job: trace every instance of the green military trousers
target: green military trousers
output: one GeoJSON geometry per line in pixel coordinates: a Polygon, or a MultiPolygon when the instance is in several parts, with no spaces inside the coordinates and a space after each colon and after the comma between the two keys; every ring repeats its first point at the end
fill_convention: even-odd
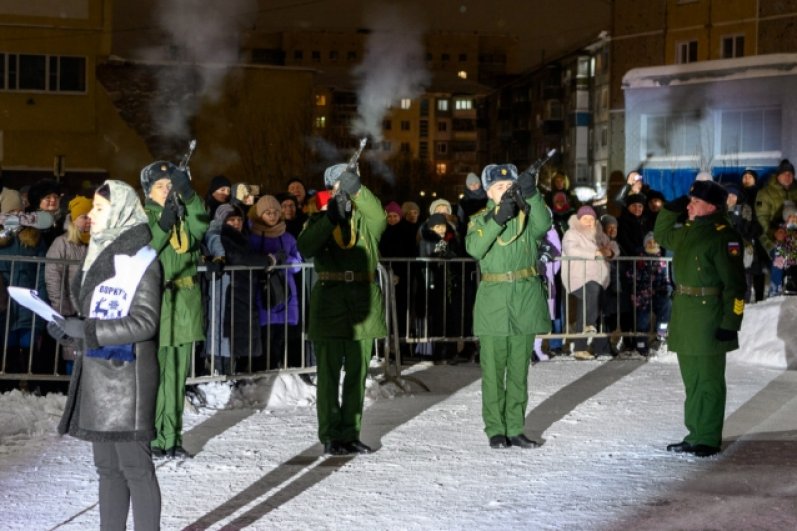
{"type": "Polygon", "coordinates": [[[318,438],[324,444],[332,441],[347,442],[358,440],[360,434],[365,391],[365,382],[371,356],[373,340],[369,339],[359,340],[348,340],[331,339],[314,341],[315,353],[317,361],[317,398],[318,438]],[[341,368],[345,370],[342,393],[339,388],[341,368]]]}
{"type": "Polygon", "coordinates": [[[160,347],[158,351],[158,360],[160,372],[160,378],[156,403],[155,421],[156,437],[151,446],[167,450],[173,447],[182,445],[182,430],[185,395],[185,387],[191,355],[192,343],[187,343],[176,347],[160,347]]]}
{"type": "Polygon", "coordinates": [[[725,411],[726,397],[725,369],[726,365],[726,354],[698,356],[678,353],[679,366],[686,393],[684,408],[685,425],[689,433],[683,440],[693,445],[701,444],[716,447],[721,445],[725,411]]]}
{"type": "Polygon", "coordinates": [[[525,414],[528,401],[528,375],[530,359],[535,335],[517,335],[515,336],[480,336],[480,363],[482,371],[482,413],[487,436],[504,435],[510,437],[524,433],[525,414]]]}

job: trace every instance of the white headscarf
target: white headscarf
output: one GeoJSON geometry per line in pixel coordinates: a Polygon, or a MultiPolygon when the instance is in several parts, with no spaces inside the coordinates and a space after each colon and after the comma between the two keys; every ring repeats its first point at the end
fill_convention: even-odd
{"type": "Polygon", "coordinates": [[[137,194],[133,188],[125,182],[114,180],[106,180],[102,185],[108,185],[110,192],[110,212],[106,218],[104,227],[99,227],[100,231],[93,231],[88,246],[87,254],[83,266],[83,272],[87,271],[96,259],[99,254],[122,234],[134,226],[148,223],[148,219],[137,194]]]}

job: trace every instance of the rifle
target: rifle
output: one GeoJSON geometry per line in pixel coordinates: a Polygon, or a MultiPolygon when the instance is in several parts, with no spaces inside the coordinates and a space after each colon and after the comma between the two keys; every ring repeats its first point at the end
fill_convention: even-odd
{"type": "MultiPolygon", "coordinates": [[[[537,160],[528,167],[525,173],[529,173],[534,176],[535,186],[538,179],[539,173],[545,164],[556,154],[557,150],[555,149],[551,149],[542,157],[537,160]]],[[[526,202],[519,185],[517,181],[506,191],[515,202],[520,210],[528,213],[529,206],[526,202]]]]}
{"type": "MultiPolygon", "coordinates": [[[[358,149],[353,153],[347,164],[346,171],[349,171],[353,173],[357,173],[358,161],[367,143],[367,137],[360,138],[360,140],[358,149]]],[[[348,218],[351,214],[352,206],[350,197],[344,194],[345,200],[345,213],[348,218]]]]}
{"type": "Polygon", "coordinates": [[[190,172],[189,166],[189,162],[194,153],[196,149],[197,143],[196,139],[192,139],[189,143],[188,151],[184,155],[178,167],[182,170],[185,170],[189,178],[192,179],[190,172]]]}

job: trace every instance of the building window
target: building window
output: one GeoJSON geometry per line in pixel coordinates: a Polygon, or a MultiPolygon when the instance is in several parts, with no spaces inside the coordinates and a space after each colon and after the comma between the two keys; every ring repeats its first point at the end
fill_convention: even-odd
{"type": "Polygon", "coordinates": [[[301,61],[303,58],[303,51],[301,50],[294,50],[293,54],[294,60],[296,60],[301,61]]]}
{"type": "Polygon", "coordinates": [[[410,122],[407,120],[402,120],[400,123],[400,127],[402,131],[410,131],[410,122]]]}
{"type": "Polygon", "coordinates": [[[321,56],[321,55],[320,51],[312,51],[311,54],[312,60],[315,62],[320,62],[321,56]]]}
{"type": "Polygon", "coordinates": [[[392,129],[392,120],[388,119],[384,119],[382,125],[383,130],[385,130],[387,131],[392,129]]]}
{"type": "Polygon", "coordinates": [[[691,115],[673,115],[665,116],[643,115],[642,140],[640,144],[643,148],[642,152],[662,153],[672,157],[693,157],[699,155],[702,150],[707,150],[709,146],[701,147],[701,140],[699,122],[691,115]]]}
{"type": "Polygon", "coordinates": [[[456,98],[454,104],[455,110],[472,110],[472,99],[468,98],[456,98]]]}
{"type": "Polygon", "coordinates": [[[347,60],[350,62],[356,61],[357,59],[357,53],[354,51],[351,51],[347,52],[347,60]]]}
{"type": "Polygon", "coordinates": [[[448,53],[442,53],[441,56],[441,61],[446,62],[450,60],[450,54],[448,53]]]}
{"type": "Polygon", "coordinates": [[[468,75],[466,71],[464,70],[460,70],[457,74],[457,76],[461,79],[467,79],[468,75]]]}
{"type": "Polygon", "coordinates": [[[436,174],[440,176],[445,175],[447,171],[447,164],[445,163],[439,162],[441,163],[436,163],[436,174]]]}
{"type": "Polygon", "coordinates": [[[86,92],[86,58],[71,56],[54,56],[27,54],[0,54],[0,90],[40,91],[59,92],[86,92]]]}
{"type": "Polygon", "coordinates": [[[440,132],[446,132],[448,128],[447,127],[447,122],[443,121],[438,121],[437,124],[437,131],[440,132]]]}
{"type": "Polygon", "coordinates": [[[423,138],[428,137],[428,120],[420,120],[419,125],[419,135],[423,138]]]}
{"type": "Polygon", "coordinates": [[[466,62],[467,60],[467,54],[463,53],[460,53],[459,56],[459,61],[462,62],[466,62]]]}
{"type": "Polygon", "coordinates": [[[410,149],[410,144],[407,142],[402,142],[400,145],[400,152],[405,154],[409,154],[411,152],[410,149]]]}
{"type": "Polygon", "coordinates": [[[680,42],[676,44],[676,63],[682,64],[696,62],[698,54],[698,44],[696,40],[691,40],[693,41],[680,42]]]}
{"type": "Polygon", "coordinates": [[[325,128],[326,124],[326,117],[324,116],[319,116],[315,117],[315,128],[321,129],[325,128]]]}
{"type": "Polygon", "coordinates": [[[444,142],[438,142],[436,145],[436,153],[440,155],[444,155],[448,153],[448,144],[444,142]]]}
{"type": "Polygon", "coordinates": [[[721,49],[722,57],[723,59],[730,58],[744,57],[744,35],[734,35],[732,36],[726,36],[722,37],[721,49]]]}
{"type": "Polygon", "coordinates": [[[315,97],[315,105],[321,107],[326,106],[327,102],[326,97],[326,95],[322,94],[316,94],[315,97]]]}
{"type": "Polygon", "coordinates": [[[382,150],[388,152],[392,149],[392,145],[390,141],[383,141],[382,144],[382,150]]]}
{"type": "Polygon", "coordinates": [[[329,57],[330,61],[337,61],[338,57],[338,51],[334,50],[329,52],[329,57]]]}
{"type": "Polygon", "coordinates": [[[426,141],[422,141],[420,142],[419,143],[419,152],[418,157],[422,160],[426,160],[428,157],[428,142],[426,141]]]}
{"type": "Polygon", "coordinates": [[[736,155],[742,153],[775,152],[781,150],[781,112],[779,108],[766,108],[764,109],[754,109],[722,111],[720,115],[719,140],[719,151],[721,155],[736,155]]]}
{"type": "Polygon", "coordinates": [[[428,116],[429,112],[429,100],[426,98],[421,98],[420,103],[420,115],[423,116],[428,116]]]}
{"type": "Polygon", "coordinates": [[[411,99],[407,98],[402,98],[400,101],[400,108],[404,110],[406,110],[410,109],[411,105],[411,99]]]}
{"type": "Polygon", "coordinates": [[[437,110],[441,112],[448,112],[449,110],[449,100],[447,99],[438,99],[437,102],[437,110]]]}

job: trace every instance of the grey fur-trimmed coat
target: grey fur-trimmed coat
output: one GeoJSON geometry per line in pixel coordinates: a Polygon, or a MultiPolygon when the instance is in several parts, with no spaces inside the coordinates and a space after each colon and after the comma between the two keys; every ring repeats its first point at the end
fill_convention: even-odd
{"type": "MultiPolygon", "coordinates": [[[[156,258],[147,268],[136,290],[128,313],[125,317],[108,320],[86,319],[85,349],[120,344],[134,343],[135,361],[127,362],[82,356],[77,357],[69,389],[66,407],[57,431],[85,440],[102,442],[149,441],[155,437],[154,423],[155,407],[159,378],[157,355],[157,338],[160,316],[162,275],[160,263],[156,258]]],[[[115,275],[114,256],[119,254],[134,255],[151,241],[150,229],[145,223],[131,228],[100,253],[85,275],[77,274],[71,286],[73,302],[81,317],[89,315],[92,294],[99,284],[115,275]]]]}

